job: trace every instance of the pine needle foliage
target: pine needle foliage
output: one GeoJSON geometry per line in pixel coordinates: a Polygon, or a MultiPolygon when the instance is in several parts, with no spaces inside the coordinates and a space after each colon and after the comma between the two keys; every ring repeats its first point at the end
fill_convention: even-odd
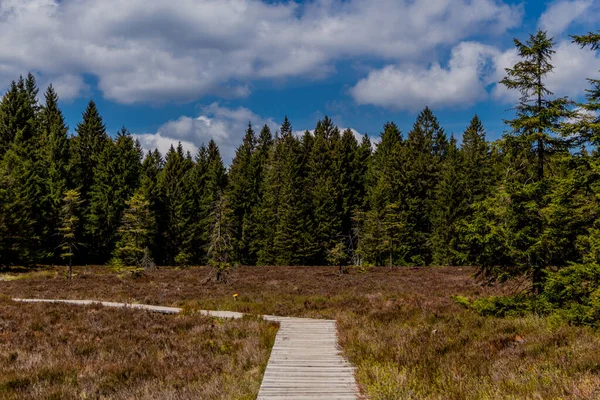
{"type": "Polygon", "coordinates": [[[77,235],[80,217],[79,218],[82,201],[78,190],[69,189],[64,194],[60,215],[61,223],[57,231],[60,241],[59,249],[61,258],[68,261],[69,268],[68,273],[69,279],[72,279],[73,273],[72,263],[80,244],[77,235]]]}

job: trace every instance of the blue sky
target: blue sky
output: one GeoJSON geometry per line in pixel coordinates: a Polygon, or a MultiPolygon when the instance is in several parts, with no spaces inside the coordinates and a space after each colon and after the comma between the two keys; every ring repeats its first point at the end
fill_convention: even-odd
{"type": "Polygon", "coordinates": [[[68,124],[74,129],[88,100],[95,99],[111,134],[123,125],[139,137],[146,149],[156,146],[163,150],[180,140],[190,151],[213,137],[220,146],[226,163],[231,158],[248,122],[276,127],[287,114],[296,130],[312,129],[318,119],[327,114],[339,125],[377,137],[384,122],[393,120],[407,133],[420,109],[429,104],[448,133],[460,134],[475,112],[481,116],[492,140],[500,136],[504,128],[502,120],[508,118],[516,97],[495,84],[515,59],[512,38],[523,39],[540,27],[556,37],[555,73],[547,81],[556,94],[580,98],[586,86],[585,77],[599,77],[600,55],[571,45],[568,35],[600,29],[600,0],[514,1],[488,0],[313,0],[308,2],[244,0],[183,0],[168,2],[161,0],[4,0],[0,2],[0,77],[5,87],[20,74],[32,71],[43,89],[51,81],[57,89],[68,124]]]}

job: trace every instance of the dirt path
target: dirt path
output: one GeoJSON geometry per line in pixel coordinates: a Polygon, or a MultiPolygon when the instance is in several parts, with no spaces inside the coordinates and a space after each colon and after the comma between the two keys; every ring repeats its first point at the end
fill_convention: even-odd
{"type": "MultiPolygon", "coordinates": [[[[265,315],[263,319],[280,323],[280,326],[263,379],[258,396],[258,400],[296,399],[301,400],[318,399],[341,400],[352,400],[360,398],[354,376],[354,367],[342,357],[339,347],[335,321],[301,318],[281,317],[265,315]]],[[[179,308],[127,303],[103,302],[88,300],[19,299],[12,299],[15,301],[37,303],[43,302],[82,305],[100,304],[107,307],[126,307],[168,314],[176,314],[183,311],[179,308]]],[[[200,311],[206,315],[221,318],[241,318],[245,314],[228,311],[200,311]]]]}

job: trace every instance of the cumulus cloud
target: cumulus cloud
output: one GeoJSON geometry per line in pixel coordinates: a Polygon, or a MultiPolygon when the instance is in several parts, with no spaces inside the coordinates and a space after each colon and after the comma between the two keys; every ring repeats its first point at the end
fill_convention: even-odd
{"type": "Polygon", "coordinates": [[[571,23],[576,20],[592,5],[593,1],[591,0],[577,0],[573,1],[563,0],[551,2],[538,21],[538,28],[547,31],[550,36],[555,36],[561,34],[564,30],[568,28],[571,23]]]}
{"type": "MultiPolygon", "coordinates": [[[[556,53],[553,56],[552,62],[555,68],[546,78],[547,88],[557,96],[568,96],[572,98],[579,98],[590,85],[586,78],[600,79],[600,58],[598,54],[587,49],[582,49],[577,45],[567,40],[559,42],[555,49],[556,53]]],[[[505,68],[512,67],[519,57],[513,48],[499,55],[496,59],[496,71],[495,80],[499,81],[506,75],[505,68]]],[[[493,90],[492,94],[495,99],[509,103],[514,103],[519,97],[519,93],[515,91],[508,91],[503,85],[496,85],[493,90]]]]}
{"type": "Polygon", "coordinates": [[[180,142],[185,152],[189,151],[193,155],[197,153],[198,147],[193,143],[188,141],[175,139],[168,137],[163,137],[160,133],[153,134],[137,134],[133,135],[140,143],[145,152],[152,151],[155,149],[159,150],[163,156],[168,152],[171,146],[177,147],[180,142]]]}
{"type": "Polygon", "coordinates": [[[60,100],[71,100],[79,97],[89,92],[90,88],[88,84],[86,84],[82,76],[70,74],[62,74],[64,75],[50,76],[42,76],[40,81],[38,79],[38,84],[42,90],[40,90],[40,96],[43,96],[43,91],[45,91],[48,85],[52,84],[55,90],[60,96],[60,100]]]}
{"type": "Polygon", "coordinates": [[[490,72],[488,67],[493,61],[501,52],[493,47],[473,42],[462,42],[452,50],[450,59],[447,66],[443,67],[438,63],[434,63],[428,68],[412,65],[397,66],[391,65],[379,70],[372,71],[366,78],[358,82],[351,90],[351,94],[359,104],[370,104],[387,107],[414,111],[422,108],[426,105],[433,106],[468,106],[486,97],[486,81],[490,72]]]}
{"type": "Polygon", "coordinates": [[[219,146],[224,162],[229,165],[235,154],[235,150],[241,143],[249,122],[253,124],[254,130],[258,133],[266,123],[273,131],[277,128],[278,124],[270,118],[262,117],[243,107],[233,109],[222,106],[217,102],[202,108],[201,115],[194,118],[187,116],[182,116],[175,120],[168,121],[159,128],[156,133],[136,135],[145,151],[157,148],[164,155],[171,145],[177,146],[177,142],[181,142],[185,150],[189,150],[192,154],[196,153],[198,148],[203,144],[207,144],[212,138],[219,146]]]}
{"type": "MultiPolygon", "coordinates": [[[[160,0],[1,0],[0,5],[0,79],[17,71],[38,70],[42,75],[71,77],[89,74],[96,77],[99,88],[107,98],[123,103],[160,103],[168,101],[188,101],[210,94],[227,97],[246,96],[253,80],[305,76],[322,77],[335,70],[335,61],[356,57],[373,57],[402,61],[420,59],[439,46],[451,46],[473,34],[500,33],[521,23],[521,7],[508,5],[499,0],[317,0],[301,4],[291,1],[268,2],[257,0],[184,0],[167,2],[160,0]]],[[[71,84],[66,90],[69,96],[77,92],[71,84]]]]}
{"type": "MultiPolygon", "coordinates": [[[[358,104],[370,104],[395,109],[415,111],[427,105],[434,107],[463,107],[491,98],[509,104],[515,103],[521,95],[516,91],[510,91],[498,83],[506,74],[506,68],[512,67],[519,59],[516,49],[502,51],[494,47],[473,42],[463,42],[453,48],[447,67],[436,63],[428,67],[413,65],[392,65],[370,72],[367,77],[359,81],[349,92],[358,104]]],[[[564,39],[555,48],[556,52],[553,56],[554,71],[546,77],[547,87],[557,96],[568,96],[575,99],[580,98],[589,85],[586,78],[600,78],[600,58],[598,54],[582,48],[564,39]]]]}

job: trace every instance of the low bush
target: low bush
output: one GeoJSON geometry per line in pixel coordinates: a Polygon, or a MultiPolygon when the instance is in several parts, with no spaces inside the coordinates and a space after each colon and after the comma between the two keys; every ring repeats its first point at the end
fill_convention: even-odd
{"type": "Polygon", "coordinates": [[[541,316],[553,315],[566,322],[575,325],[596,326],[600,325],[600,265],[594,263],[573,265],[548,274],[544,284],[542,294],[538,296],[527,294],[521,294],[509,296],[494,296],[482,298],[471,301],[465,296],[453,296],[455,302],[473,310],[484,316],[509,317],[523,316],[531,313],[541,316]]]}

